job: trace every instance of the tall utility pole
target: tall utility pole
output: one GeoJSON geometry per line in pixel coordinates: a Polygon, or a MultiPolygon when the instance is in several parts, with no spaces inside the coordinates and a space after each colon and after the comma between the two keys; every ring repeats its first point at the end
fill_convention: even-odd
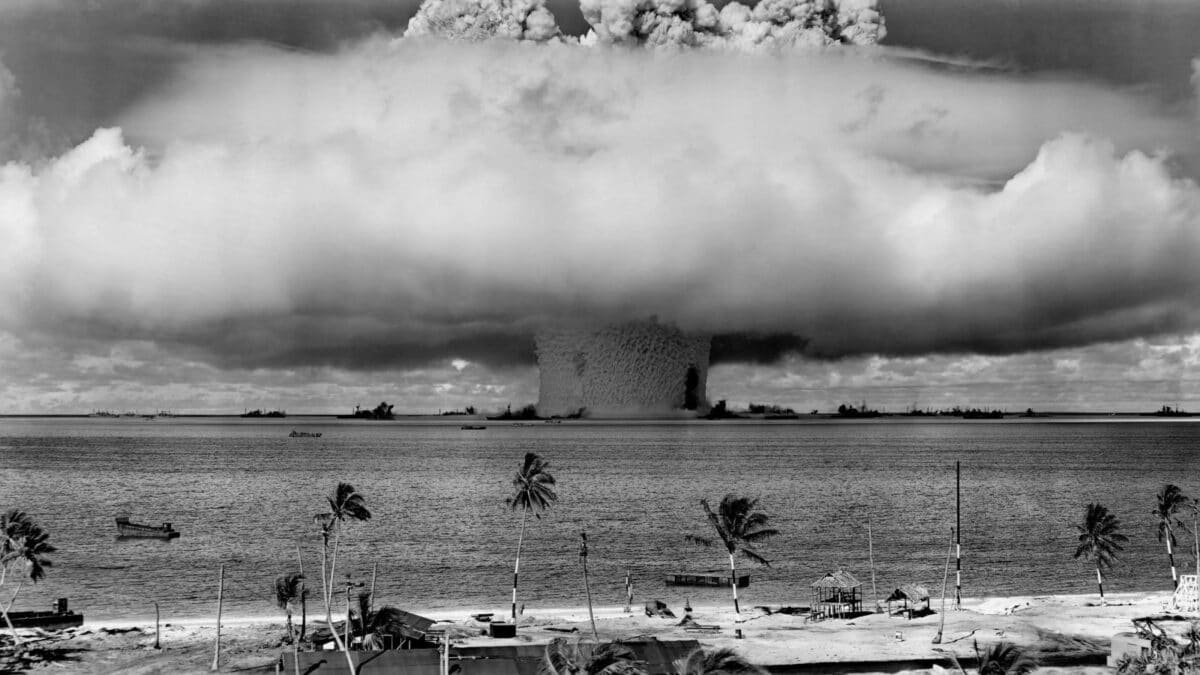
{"type": "Polygon", "coordinates": [[[960,462],[956,460],[956,573],[955,604],[955,610],[961,610],[961,528],[960,511],[961,481],[960,462]]]}

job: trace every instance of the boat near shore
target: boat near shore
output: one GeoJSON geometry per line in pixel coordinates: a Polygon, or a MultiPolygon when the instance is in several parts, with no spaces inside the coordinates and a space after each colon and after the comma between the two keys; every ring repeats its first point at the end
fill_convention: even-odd
{"type": "Polygon", "coordinates": [[[119,537],[136,538],[150,538],[171,539],[179,537],[181,533],[173,529],[171,522],[165,522],[160,526],[154,526],[132,523],[128,517],[120,516],[115,519],[119,537]]]}
{"type": "Polygon", "coordinates": [[[55,630],[81,626],[84,619],[83,615],[68,609],[68,598],[60,598],[55,602],[53,610],[31,611],[9,611],[8,617],[13,628],[34,628],[46,630],[55,630]]]}
{"type": "MultiPolygon", "coordinates": [[[[712,586],[717,587],[730,585],[730,573],[721,571],[706,571],[694,573],[680,572],[666,574],[665,583],[670,586],[712,586]]],[[[750,574],[738,574],[736,584],[738,588],[745,588],[749,586],[750,580],[750,574]]]]}

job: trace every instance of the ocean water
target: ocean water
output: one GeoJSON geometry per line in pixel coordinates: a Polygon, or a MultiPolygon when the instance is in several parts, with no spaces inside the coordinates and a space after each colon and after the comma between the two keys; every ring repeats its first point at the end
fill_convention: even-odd
{"type": "MultiPolygon", "coordinates": [[[[522,555],[519,600],[532,615],[540,608],[584,605],[579,533],[588,532],[591,591],[597,606],[622,605],[626,571],[633,575],[636,603],[658,598],[672,605],[728,602],[728,588],[666,587],[665,573],[728,568],[723,548],[706,549],[684,541],[687,534],[710,535],[698,500],[732,493],[756,497],[781,534],[760,548],[771,567],[740,563],[753,577],[741,593],[743,605],[808,605],[812,580],[840,567],[857,575],[870,602],[872,552],[879,596],[903,583],[923,583],[939,597],[955,513],[955,460],[962,463],[963,596],[1096,592],[1092,565],[1072,557],[1086,503],[1102,502],[1119,518],[1129,542],[1105,584],[1110,592],[1171,588],[1165,548],[1156,539],[1152,514],[1156,490],[1171,481],[1200,496],[1200,425],[1185,420],[993,421],[900,420],[800,423],[733,422],[498,424],[476,431],[460,430],[461,420],[382,423],[315,418],[254,420],[236,418],[108,419],[9,419],[0,420],[0,507],[25,509],[45,527],[58,550],[43,582],[22,588],[17,609],[44,608],[61,596],[90,620],[152,617],[156,601],[167,619],[215,615],[218,567],[225,564],[225,613],[273,616],[273,579],[298,568],[298,554],[313,585],[319,584],[320,538],[311,520],[340,480],[352,483],[364,496],[374,518],[345,528],[337,563],[338,582],[368,583],[375,565],[378,601],[422,612],[468,606],[473,611],[507,611],[520,518],[504,504],[525,451],[543,454],[558,482],[559,502],[539,519],[530,519],[522,555]],[[117,539],[113,518],[122,512],[143,523],[172,522],[183,536],[171,541],[117,539]],[[288,438],[291,429],[323,433],[322,438],[288,438]]],[[[1179,565],[1194,569],[1191,535],[1180,533],[1179,565]]]]}

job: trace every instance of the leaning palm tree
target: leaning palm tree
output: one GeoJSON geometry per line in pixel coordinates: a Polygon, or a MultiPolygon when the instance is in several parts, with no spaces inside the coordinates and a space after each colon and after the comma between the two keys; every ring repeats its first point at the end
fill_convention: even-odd
{"type": "MultiPolygon", "coordinates": [[[[981,651],[976,640],[973,645],[976,658],[978,675],[1027,675],[1037,669],[1038,665],[1036,661],[1024,652],[1022,648],[1010,643],[1002,641],[993,645],[985,651],[981,651]]],[[[949,658],[963,675],[968,675],[966,671],[952,651],[949,658]]]]}
{"type": "Polygon", "coordinates": [[[629,647],[618,642],[593,643],[581,641],[569,642],[564,638],[555,638],[546,645],[543,660],[539,670],[539,675],[647,675],[648,671],[645,663],[636,659],[635,655],[629,647]]]}
{"type": "Polygon", "coordinates": [[[293,603],[299,599],[302,593],[303,575],[296,573],[276,577],[275,582],[275,598],[278,607],[286,612],[286,624],[288,640],[293,643],[296,639],[292,618],[293,614],[293,603]]]}
{"type": "Polygon", "coordinates": [[[677,668],[678,675],[767,675],[767,671],[763,668],[750,662],[733,650],[727,647],[712,650],[700,649],[693,651],[677,668]]]}
{"type": "Polygon", "coordinates": [[[1079,532],[1079,544],[1073,558],[1094,559],[1100,596],[1102,601],[1104,597],[1102,569],[1110,567],[1116,560],[1116,552],[1124,549],[1120,544],[1128,541],[1127,537],[1119,533],[1120,521],[1108,512],[1103,505],[1092,503],[1087,506],[1083,523],[1076,526],[1079,532]]]}
{"type": "Polygon", "coordinates": [[[1153,513],[1157,521],[1157,537],[1159,542],[1165,541],[1171,569],[1171,574],[1174,587],[1178,588],[1178,578],[1173,553],[1173,548],[1177,541],[1174,532],[1175,528],[1187,528],[1178,517],[1178,512],[1188,505],[1191,501],[1181,490],[1177,485],[1167,484],[1158,492],[1156,506],[1153,513]]]}
{"type": "Polygon", "coordinates": [[[52,562],[45,556],[57,550],[47,542],[49,535],[23,512],[13,509],[0,516],[0,587],[7,581],[9,570],[21,570],[25,573],[18,581],[16,587],[6,605],[0,607],[0,611],[17,644],[23,644],[9,617],[9,612],[26,578],[35,584],[45,576],[45,568],[52,566],[52,562]]]}
{"type": "Polygon", "coordinates": [[[549,464],[534,452],[526,452],[521,468],[512,481],[513,494],[505,501],[513,511],[520,509],[522,513],[521,526],[514,568],[511,615],[514,625],[517,619],[517,594],[520,557],[528,514],[532,513],[540,520],[540,512],[549,508],[558,498],[554,489],[555,479],[548,471],[549,464]]]}
{"type": "MultiPolygon", "coordinates": [[[[717,534],[719,539],[728,551],[731,574],[730,580],[735,611],[740,613],[737,589],[735,555],[739,554],[764,566],[769,566],[770,562],[753,549],[755,545],[777,535],[778,531],[767,527],[768,516],[755,510],[759,500],[727,494],[722,498],[717,513],[711,509],[706,498],[700,501],[709,522],[717,534]]],[[[711,548],[715,543],[714,539],[693,535],[686,535],[688,541],[711,548]]]]}

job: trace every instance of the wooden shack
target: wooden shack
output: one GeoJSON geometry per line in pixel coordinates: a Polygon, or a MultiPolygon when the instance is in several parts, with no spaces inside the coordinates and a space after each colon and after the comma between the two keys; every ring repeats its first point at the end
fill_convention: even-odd
{"type": "Polygon", "coordinates": [[[812,583],[812,611],[824,618],[842,618],[862,613],[862,604],[861,583],[849,572],[839,570],[828,574],[812,583]]]}

